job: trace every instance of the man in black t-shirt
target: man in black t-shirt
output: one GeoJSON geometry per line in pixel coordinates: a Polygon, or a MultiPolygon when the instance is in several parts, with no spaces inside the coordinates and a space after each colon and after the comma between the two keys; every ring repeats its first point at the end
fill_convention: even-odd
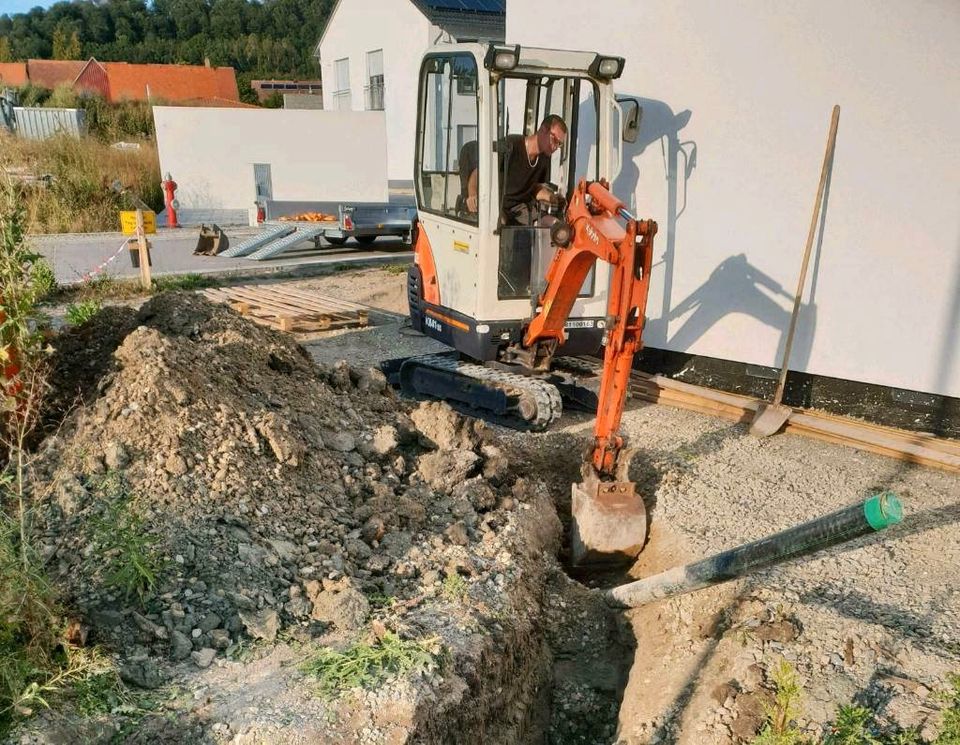
{"type": "MultiPolygon", "coordinates": [[[[502,222],[508,225],[531,225],[535,216],[530,207],[535,200],[552,201],[554,193],[546,186],[550,173],[550,157],[564,144],[568,128],[561,117],[551,114],[545,118],[535,133],[526,137],[522,135],[509,135],[496,144],[500,158],[500,178],[502,201],[502,222]]],[[[475,170],[467,176],[466,193],[466,203],[468,211],[475,212],[477,208],[477,181],[475,170]]]]}

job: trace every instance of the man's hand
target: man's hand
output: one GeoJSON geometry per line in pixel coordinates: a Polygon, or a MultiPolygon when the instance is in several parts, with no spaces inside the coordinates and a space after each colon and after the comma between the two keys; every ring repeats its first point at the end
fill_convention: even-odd
{"type": "Polygon", "coordinates": [[[478,209],[478,200],[477,195],[468,195],[466,199],[466,208],[469,213],[476,213],[478,209]]]}

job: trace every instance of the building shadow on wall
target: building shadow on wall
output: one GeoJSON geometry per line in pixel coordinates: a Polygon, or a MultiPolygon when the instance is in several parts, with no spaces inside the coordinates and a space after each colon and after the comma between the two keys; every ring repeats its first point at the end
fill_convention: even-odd
{"type": "MultiPolygon", "coordinates": [[[[640,128],[636,142],[622,142],[622,167],[612,185],[614,194],[627,199],[629,208],[635,214],[644,212],[644,205],[637,202],[637,190],[640,174],[638,160],[649,148],[659,149],[662,157],[666,194],[666,225],[659,225],[657,241],[662,242],[664,249],[661,261],[664,278],[662,303],[659,316],[662,320],[668,316],[672,302],[674,260],[677,237],[677,223],[687,206],[687,185],[697,165],[697,144],[691,140],[683,141],[680,134],[690,121],[692,113],[688,108],[676,114],[666,102],[627,94],[618,95],[618,100],[632,99],[638,102],[642,109],[640,128]]],[[[656,324],[656,309],[648,308],[650,318],[645,335],[646,344],[663,347],[666,343],[666,322],[656,324]]]]}

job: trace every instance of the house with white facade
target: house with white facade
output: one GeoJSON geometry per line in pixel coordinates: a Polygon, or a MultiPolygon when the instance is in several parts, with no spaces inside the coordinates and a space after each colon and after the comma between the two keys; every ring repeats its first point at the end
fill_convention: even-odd
{"type": "Polygon", "coordinates": [[[592,16],[617,22],[584,23],[584,5],[578,0],[551,0],[549,23],[543,23],[541,4],[511,0],[507,10],[507,40],[510,44],[587,50],[626,58],[616,93],[639,99],[643,112],[638,139],[623,144],[622,165],[612,189],[637,215],[659,221],[644,339],[647,350],[662,350],[681,360],[693,357],[746,363],[747,375],[765,376],[780,365],[834,104],[841,108],[839,127],[789,366],[802,374],[893,387],[892,400],[937,401],[936,396],[960,397],[960,146],[960,84],[956,48],[960,33],[960,2],[878,4],[869,0],[799,0],[789,3],[748,0],[679,3],[674,0],[599,0],[591,5],[592,16]],[[903,394],[900,389],[932,395],[903,394]]]}
{"type": "Polygon", "coordinates": [[[412,186],[418,73],[422,53],[435,44],[478,39],[500,41],[504,39],[506,0],[392,0],[389,4],[378,0],[338,0],[316,49],[323,82],[324,108],[328,110],[385,111],[387,143],[387,173],[392,187],[412,186]]]}

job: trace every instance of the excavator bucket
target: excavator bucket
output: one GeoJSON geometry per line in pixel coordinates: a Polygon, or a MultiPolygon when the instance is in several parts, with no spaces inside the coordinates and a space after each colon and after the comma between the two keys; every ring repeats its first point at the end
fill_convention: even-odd
{"type": "Polygon", "coordinates": [[[647,516],[645,506],[633,483],[628,481],[601,481],[592,475],[585,478],[583,482],[572,484],[572,561],[575,566],[616,565],[630,563],[639,555],[646,541],[647,529],[647,516]]]}

